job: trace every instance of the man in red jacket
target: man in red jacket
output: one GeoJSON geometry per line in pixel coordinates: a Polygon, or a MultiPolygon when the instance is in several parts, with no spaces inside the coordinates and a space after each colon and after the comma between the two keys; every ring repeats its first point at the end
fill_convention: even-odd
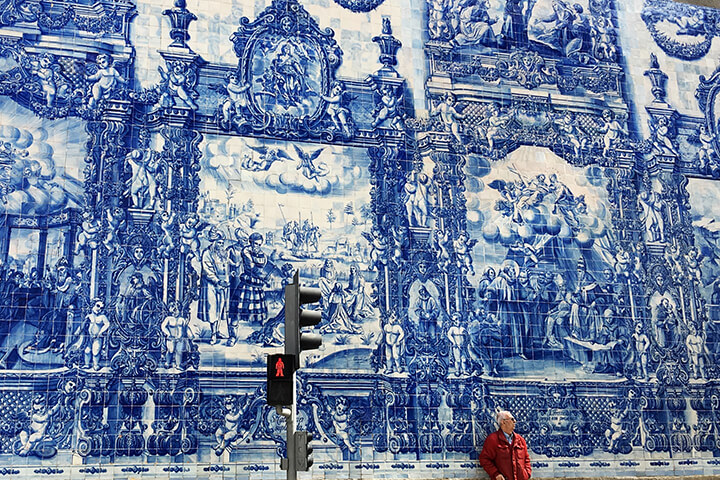
{"type": "Polygon", "coordinates": [[[479,462],[488,474],[491,480],[528,480],[531,476],[531,465],[525,439],[519,434],[514,432],[515,424],[515,419],[509,411],[500,411],[497,415],[497,420],[501,429],[487,436],[479,457],[479,462]]]}

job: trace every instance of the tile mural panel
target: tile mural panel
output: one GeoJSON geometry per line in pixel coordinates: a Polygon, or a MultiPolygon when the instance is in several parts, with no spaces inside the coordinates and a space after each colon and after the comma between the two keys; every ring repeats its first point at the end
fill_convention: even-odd
{"type": "Polygon", "coordinates": [[[720,475],[720,418],[716,380],[720,374],[720,210],[720,144],[717,10],[660,0],[437,0],[398,2],[371,0],[232,2],[49,2],[42,0],[0,0],[0,474],[20,478],[211,478],[285,477],[278,460],[286,450],[285,419],[266,403],[266,356],[281,352],[284,341],[284,288],[298,271],[303,285],[320,288],[322,346],[301,358],[297,387],[297,427],[315,435],[314,476],[331,478],[482,477],[477,455],[499,409],[511,409],[530,447],[535,477],[602,477],[620,470],[635,475],[720,475]]]}

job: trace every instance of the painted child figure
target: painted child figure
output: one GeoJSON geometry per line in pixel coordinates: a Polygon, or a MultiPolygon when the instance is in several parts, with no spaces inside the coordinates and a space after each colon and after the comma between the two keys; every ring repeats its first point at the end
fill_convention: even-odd
{"type": "Polygon", "coordinates": [[[108,99],[111,93],[117,88],[119,84],[126,84],[127,80],[123,77],[113,65],[113,58],[109,55],[105,54],[101,54],[97,56],[96,62],[99,69],[94,74],[86,76],[86,80],[94,82],[91,88],[91,97],[88,102],[88,107],[94,108],[101,99],[108,99]]]}
{"type": "Polygon", "coordinates": [[[635,330],[632,335],[631,346],[630,344],[632,358],[634,365],[641,377],[646,380],[649,378],[647,366],[648,362],[648,350],[650,346],[650,342],[648,336],[643,331],[643,323],[639,323],[635,325],[635,330]]]}
{"type": "Polygon", "coordinates": [[[379,108],[375,119],[372,123],[372,128],[376,128],[387,120],[391,128],[401,131],[404,127],[400,107],[401,99],[401,95],[397,93],[391,85],[385,83],[379,90],[379,108]]]}
{"type": "Polygon", "coordinates": [[[705,125],[700,125],[698,132],[698,138],[701,144],[698,150],[698,168],[700,172],[713,169],[708,167],[713,167],[717,168],[716,155],[714,144],[715,140],[715,136],[710,133],[705,125]]]}
{"type": "Polygon", "coordinates": [[[232,119],[237,119],[235,123],[241,123],[237,120],[242,120],[242,110],[247,107],[248,103],[247,96],[247,91],[250,89],[251,85],[247,83],[241,83],[237,73],[231,73],[228,77],[228,84],[226,85],[227,95],[221,106],[223,128],[230,129],[232,119]]]}
{"type": "Polygon", "coordinates": [[[327,102],[326,113],[337,129],[341,131],[347,137],[352,137],[352,132],[349,124],[350,116],[350,111],[342,105],[343,97],[345,90],[345,86],[343,82],[337,80],[332,82],[328,96],[321,95],[321,98],[327,102]]]}
{"type": "Polygon", "coordinates": [[[167,71],[159,66],[158,69],[163,80],[162,91],[160,102],[161,106],[168,107],[176,106],[176,98],[181,103],[177,106],[186,107],[196,111],[199,107],[192,96],[194,92],[189,91],[190,75],[189,68],[181,62],[177,61],[169,63],[170,69],[167,71]]]}
{"type": "Polygon", "coordinates": [[[187,349],[188,340],[190,336],[188,327],[189,323],[189,319],[184,317],[180,314],[180,306],[178,302],[171,302],[168,314],[164,319],[161,325],[161,330],[165,336],[166,349],[164,367],[168,368],[172,367],[178,369],[182,368],[183,355],[187,349]]]}
{"type": "Polygon", "coordinates": [[[56,69],[60,69],[59,65],[55,64],[55,59],[53,55],[49,53],[43,53],[40,57],[38,61],[32,63],[31,71],[35,76],[39,82],[47,107],[52,107],[57,97],[62,97],[66,95],[69,88],[69,83],[56,69]]]}
{"type": "Polygon", "coordinates": [[[30,422],[29,426],[21,431],[18,436],[21,447],[17,453],[20,456],[26,456],[40,445],[42,441],[48,437],[47,430],[52,418],[62,405],[60,402],[48,409],[47,400],[43,395],[37,395],[33,401],[32,408],[30,415],[30,422]]]}
{"type": "Polygon", "coordinates": [[[604,434],[608,443],[607,451],[614,453],[619,440],[625,433],[624,424],[629,412],[629,405],[624,410],[620,406],[616,406],[614,402],[611,403],[612,414],[610,418],[610,425],[604,434]]]}
{"type": "Polygon", "coordinates": [[[84,354],[84,368],[90,368],[91,361],[93,370],[100,370],[100,358],[104,343],[104,336],[111,326],[107,316],[103,312],[105,305],[101,299],[96,299],[90,313],[86,317],[86,335],[89,337],[85,343],[84,354]]]}
{"type": "Polygon", "coordinates": [[[82,250],[95,250],[99,246],[98,237],[102,228],[99,220],[95,219],[94,215],[91,212],[87,211],[82,214],[81,230],[77,232],[77,241],[75,247],[75,255],[79,254],[82,250]]]}
{"type": "Polygon", "coordinates": [[[223,424],[216,430],[215,435],[217,443],[213,448],[217,456],[220,456],[227,448],[231,447],[232,443],[241,437],[240,426],[240,422],[243,412],[239,404],[239,399],[234,395],[227,395],[224,400],[225,415],[223,424]]]}
{"type": "Polygon", "coordinates": [[[457,265],[465,275],[468,271],[474,276],[475,274],[471,251],[477,240],[470,240],[466,232],[462,232],[453,242],[453,246],[457,257],[457,265]]]}
{"type": "Polygon", "coordinates": [[[459,113],[455,107],[456,103],[455,96],[451,93],[447,93],[442,101],[436,104],[431,111],[431,116],[439,116],[444,126],[446,131],[450,132],[457,142],[462,143],[459,120],[465,118],[465,115],[459,113]]]}
{"type": "Polygon", "coordinates": [[[607,157],[610,153],[610,149],[614,147],[616,143],[620,140],[621,136],[627,136],[628,134],[627,130],[616,120],[615,113],[611,110],[607,109],[603,111],[602,116],[603,124],[599,126],[600,133],[604,133],[603,142],[604,147],[603,150],[603,156],[607,157]]]}
{"type": "Polygon", "coordinates": [[[181,243],[180,248],[182,253],[186,254],[190,257],[197,255],[200,245],[198,226],[199,224],[199,216],[195,213],[191,213],[180,226],[179,230],[181,243]]]}
{"type": "Polygon", "coordinates": [[[405,333],[395,314],[391,313],[387,323],[383,328],[385,348],[386,364],[385,373],[390,374],[396,372],[401,373],[403,369],[401,362],[401,358],[403,351],[405,333]]]}
{"type": "Polygon", "coordinates": [[[338,397],[334,408],[327,407],[332,419],[334,429],[337,436],[343,443],[342,447],[347,448],[350,453],[355,453],[357,450],[357,446],[352,441],[349,434],[349,418],[347,410],[347,401],[345,397],[338,397]]]}
{"type": "Polygon", "coordinates": [[[456,376],[466,375],[468,370],[466,363],[466,358],[463,354],[467,343],[467,330],[461,324],[462,315],[457,312],[452,315],[452,325],[448,331],[447,336],[451,344],[451,355],[456,376]]]}
{"type": "Polygon", "coordinates": [[[572,146],[575,157],[580,157],[583,149],[587,146],[587,138],[583,138],[582,132],[577,125],[575,114],[568,110],[564,115],[560,116],[555,122],[559,132],[572,146]]]}
{"type": "Polygon", "coordinates": [[[705,374],[705,356],[708,352],[705,343],[704,336],[698,333],[697,327],[691,323],[689,327],[689,333],[686,339],[686,345],[690,362],[690,365],[695,379],[704,378],[705,374]]]}

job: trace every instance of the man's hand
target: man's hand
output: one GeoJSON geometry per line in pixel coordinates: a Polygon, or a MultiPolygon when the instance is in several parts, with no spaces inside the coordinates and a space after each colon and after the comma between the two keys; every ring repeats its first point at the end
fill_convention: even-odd
{"type": "Polygon", "coordinates": [[[495,479],[496,480],[505,480],[505,478],[502,474],[498,474],[495,479]]]}

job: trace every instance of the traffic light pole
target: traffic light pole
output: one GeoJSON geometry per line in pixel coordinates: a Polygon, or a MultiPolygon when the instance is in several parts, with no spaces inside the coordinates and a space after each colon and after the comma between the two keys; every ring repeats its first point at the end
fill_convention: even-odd
{"type": "MultiPolygon", "coordinates": [[[[296,412],[295,401],[293,405],[288,407],[276,407],[277,414],[284,416],[286,421],[286,453],[287,457],[283,459],[286,463],[285,463],[287,474],[287,480],[297,480],[296,450],[295,443],[295,424],[296,412]]],[[[293,372],[293,381],[295,380],[293,372]]],[[[281,467],[284,465],[281,462],[281,467]]]]}
{"type": "MultiPolygon", "coordinates": [[[[297,449],[295,443],[295,429],[297,396],[296,371],[297,368],[293,368],[292,380],[293,384],[293,401],[289,409],[290,415],[286,417],[286,451],[288,464],[287,467],[287,480],[297,480],[297,461],[296,457],[297,449]]],[[[293,351],[295,347],[288,345],[288,342],[285,342],[285,353],[290,354],[297,355],[297,352],[293,351]]],[[[297,357],[295,362],[300,362],[297,357]]],[[[298,274],[296,272],[296,280],[298,274]]],[[[295,366],[298,367],[299,363],[295,366]]]]}
{"type": "MultiPolygon", "coordinates": [[[[297,474],[298,468],[303,471],[307,471],[312,465],[312,449],[309,444],[313,436],[308,432],[300,432],[296,436],[296,412],[297,406],[296,372],[300,367],[300,355],[303,350],[317,349],[323,343],[319,334],[302,332],[302,327],[310,327],[318,325],[322,319],[320,310],[305,310],[301,308],[303,304],[318,302],[321,298],[320,289],[316,288],[301,287],[299,283],[299,272],[295,271],[293,282],[285,287],[285,333],[284,348],[286,356],[292,356],[294,363],[292,370],[292,404],[287,406],[277,406],[276,411],[286,419],[286,458],[281,461],[281,466],[287,469],[287,480],[297,480],[297,474]]],[[[278,376],[276,371],[273,377],[278,376]]]]}

